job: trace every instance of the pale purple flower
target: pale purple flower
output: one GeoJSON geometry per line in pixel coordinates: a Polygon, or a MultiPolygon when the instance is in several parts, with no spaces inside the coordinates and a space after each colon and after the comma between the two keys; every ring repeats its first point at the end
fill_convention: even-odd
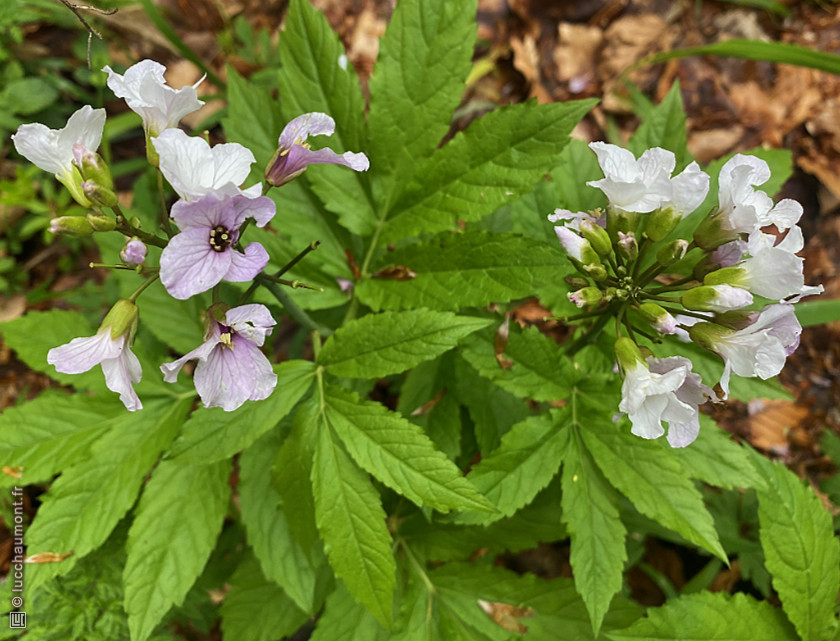
{"type": "Polygon", "coordinates": [[[589,146],[596,154],[605,178],[595,181],[590,181],[586,184],[601,189],[607,197],[612,206],[625,211],[641,213],[651,212],[659,208],[665,200],[670,200],[673,194],[671,175],[675,167],[675,157],[673,153],[660,148],[647,149],[637,161],[632,152],[619,146],[601,142],[592,142],[589,146]]]}
{"type": "Polygon", "coordinates": [[[314,112],[301,115],[289,122],[283,130],[278,140],[278,147],[265,173],[266,182],[276,187],[287,183],[304,172],[308,165],[322,163],[343,165],[357,171],[366,171],[369,167],[369,161],[364,153],[346,152],[340,155],[328,148],[312,150],[307,142],[308,136],[333,135],[335,128],[335,121],[328,114],[314,112]]]}
{"type": "Polygon", "coordinates": [[[126,69],[124,76],[116,73],[107,65],[102,70],[108,73],[107,85],[117,97],[124,99],[131,110],[141,116],[147,136],[155,137],[166,129],[176,127],[184,116],[200,108],[205,103],[197,98],[196,87],[202,82],[204,77],[194,85],[175,90],[167,85],[164,76],[166,68],[153,60],[143,60],[126,69]]]}
{"type": "Polygon", "coordinates": [[[268,398],[275,388],[277,380],[270,363],[260,349],[276,323],[265,306],[258,304],[250,304],[226,310],[223,321],[214,319],[213,308],[208,315],[208,327],[203,344],[174,362],[162,364],[161,368],[166,382],[175,382],[179,372],[187,360],[198,359],[194,375],[195,387],[205,407],[220,407],[226,411],[233,411],[249,400],[259,401],[268,398]]]}
{"type": "Polygon", "coordinates": [[[142,410],[142,405],[131,383],[138,383],[142,376],[142,369],[139,361],[130,348],[137,322],[137,309],[131,301],[121,300],[116,303],[105,319],[95,336],[75,338],[66,344],[49,350],[46,362],[55,366],[56,371],[68,374],[77,374],[85,372],[99,364],[103,371],[108,389],[119,394],[120,399],[129,411],[142,410]]]}
{"type": "Polygon", "coordinates": [[[563,226],[556,226],[554,230],[564,250],[570,258],[585,264],[598,263],[599,261],[596,254],[587,240],[568,228],[563,226]]]}
{"type": "Polygon", "coordinates": [[[243,282],[252,280],[268,263],[269,257],[265,249],[258,243],[250,243],[243,253],[233,248],[239,240],[239,229],[247,218],[253,218],[259,228],[270,222],[275,212],[275,203],[267,197],[248,198],[243,196],[220,199],[209,195],[195,202],[177,201],[172,208],[172,217],[182,232],[173,237],[161,254],[160,265],[160,279],[167,291],[175,298],[184,299],[209,289],[221,281],[243,282]]]}
{"type": "Polygon", "coordinates": [[[41,169],[54,174],[59,181],[64,184],[78,202],[84,206],[90,206],[90,202],[84,195],[80,186],[82,179],[78,169],[74,164],[74,146],[78,145],[80,149],[96,150],[100,145],[106,116],[105,109],[93,109],[90,105],[85,105],[70,116],[64,128],[57,130],[53,130],[40,123],[22,124],[11,138],[17,151],[28,160],[41,169]]]}
{"type": "Polygon", "coordinates": [[[159,158],[159,168],[168,182],[183,201],[197,201],[211,194],[219,198],[241,195],[252,198],[261,196],[262,187],[258,183],[244,190],[239,187],[247,178],[255,158],[250,150],[236,143],[219,144],[212,147],[202,138],[189,136],[179,128],[165,129],[160,135],[151,139],[159,158]]]}
{"type": "Polygon", "coordinates": [[[143,263],[145,260],[147,253],[147,247],[143,242],[136,238],[131,238],[120,252],[120,257],[123,263],[129,266],[134,267],[143,263]]]}

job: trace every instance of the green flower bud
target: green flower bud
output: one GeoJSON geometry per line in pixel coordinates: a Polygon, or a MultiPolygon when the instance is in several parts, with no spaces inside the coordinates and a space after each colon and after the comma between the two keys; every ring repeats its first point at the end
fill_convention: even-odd
{"type": "Polygon", "coordinates": [[[119,202],[114,191],[92,181],[84,181],[81,186],[86,197],[90,200],[92,204],[112,208],[118,206],[119,202]]]}
{"type": "Polygon", "coordinates": [[[596,287],[589,286],[574,292],[567,294],[568,299],[579,308],[593,306],[599,304],[603,299],[603,294],[601,290],[596,287]]]}
{"type": "Polygon", "coordinates": [[[84,216],[62,216],[51,220],[50,223],[49,231],[53,233],[59,233],[77,236],[87,236],[93,233],[94,229],[89,221],[84,216]]]}
{"type": "Polygon", "coordinates": [[[80,170],[82,176],[86,182],[94,183],[102,189],[113,191],[114,187],[110,169],[101,156],[97,153],[78,144],[73,147],[74,159],[74,163],[80,170]]]}
{"type": "Polygon", "coordinates": [[[730,230],[722,229],[723,214],[716,210],[700,222],[693,235],[694,243],[705,250],[712,250],[726,243],[736,239],[738,235],[730,230]]]}
{"type": "Polygon", "coordinates": [[[670,234],[682,218],[675,211],[673,207],[669,207],[664,209],[658,209],[652,212],[647,218],[647,222],[644,234],[651,240],[658,243],[670,234]]]}
{"type": "Polygon", "coordinates": [[[103,232],[112,231],[115,229],[116,223],[114,219],[104,214],[89,214],[85,217],[95,232],[103,232]]]}
{"type": "Polygon", "coordinates": [[[689,245],[688,241],[681,239],[677,239],[663,246],[657,253],[657,263],[666,267],[680,260],[686,255],[689,245]]]}
{"type": "Polygon", "coordinates": [[[688,329],[689,337],[693,342],[707,350],[714,351],[715,346],[721,341],[719,340],[732,334],[733,330],[727,328],[711,322],[700,322],[692,326],[688,329]]]}
{"type": "Polygon", "coordinates": [[[635,232],[638,225],[639,214],[632,212],[627,212],[610,206],[607,211],[607,224],[606,229],[609,236],[613,243],[617,243],[619,239],[618,232],[628,233],[635,232]]]}
{"type": "Polygon", "coordinates": [[[129,334],[129,341],[133,340],[134,334],[136,330],[139,313],[138,309],[134,303],[126,299],[122,299],[116,302],[104,319],[99,328],[110,328],[111,338],[115,339],[125,334],[129,334]]]}
{"type": "Polygon", "coordinates": [[[85,195],[82,186],[83,178],[77,166],[71,164],[70,168],[64,171],[60,174],[56,174],[57,180],[66,187],[75,201],[85,208],[91,208],[91,201],[85,195]]]}
{"type": "Polygon", "coordinates": [[[607,277],[607,272],[603,265],[599,263],[587,264],[582,266],[583,271],[596,282],[604,282],[607,277]]]}
{"type": "Polygon", "coordinates": [[[585,278],[577,276],[565,276],[564,281],[573,289],[580,289],[586,287],[590,285],[590,281],[585,278]]]}
{"type": "Polygon", "coordinates": [[[601,256],[608,256],[612,251],[612,244],[606,230],[598,225],[589,220],[583,220],[580,224],[580,231],[583,237],[588,240],[593,249],[601,256]]]}
{"type": "Polygon", "coordinates": [[[664,334],[674,334],[676,331],[677,323],[673,316],[658,304],[650,302],[645,302],[639,306],[638,310],[643,319],[653,327],[658,332],[664,334]]]}
{"type": "Polygon", "coordinates": [[[647,365],[636,343],[627,337],[621,337],[616,340],[615,347],[616,358],[622,371],[626,371],[641,366],[647,368],[647,365]]]}
{"type": "Polygon", "coordinates": [[[682,295],[681,302],[684,307],[691,310],[721,312],[739,309],[750,305],[753,301],[752,295],[747,290],[725,284],[709,286],[705,285],[688,290],[682,295]]]}
{"type": "Polygon", "coordinates": [[[631,262],[636,260],[638,256],[638,243],[635,234],[632,232],[625,233],[619,231],[616,246],[617,251],[626,261],[631,262]]]}
{"type": "Polygon", "coordinates": [[[723,284],[737,286],[742,286],[745,282],[745,271],[741,268],[736,266],[718,269],[705,275],[703,281],[705,285],[721,285],[723,284]]]}

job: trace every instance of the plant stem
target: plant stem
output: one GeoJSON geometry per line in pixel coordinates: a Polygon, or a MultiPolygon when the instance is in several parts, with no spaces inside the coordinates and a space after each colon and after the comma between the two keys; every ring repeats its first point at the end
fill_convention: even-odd
{"type": "Polygon", "coordinates": [[[321,242],[320,239],[312,242],[286,265],[273,275],[278,278],[288,271],[308,254],[318,248],[321,242]]]}
{"type": "Polygon", "coordinates": [[[331,330],[320,325],[315,321],[292,300],[288,293],[264,274],[259,274],[256,278],[278,301],[292,318],[308,330],[317,332],[323,336],[327,336],[331,334],[331,330]]]}
{"type": "Polygon", "coordinates": [[[159,278],[159,273],[156,273],[148,278],[129,296],[128,300],[133,303],[135,302],[137,298],[142,292],[159,278]]]}
{"type": "Polygon", "coordinates": [[[163,179],[163,175],[159,168],[157,170],[157,181],[158,191],[161,207],[161,214],[160,216],[161,226],[168,237],[172,237],[173,233],[166,201],[163,179]]]}
{"type": "Polygon", "coordinates": [[[565,354],[570,357],[576,353],[581,349],[589,342],[597,337],[606,325],[610,317],[608,314],[603,314],[600,319],[580,337],[564,349],[565,354]]]}
{"type": "Polygon", "coordinates": [[[116,223],[115,230],[120,232],[128,236],[133,236],[138,238],[146,244],[164,248],[168,245],[167,241],[161,238],[135,227],[129,223],[121,211],[119,207],[113,207],[112,209],[116,215],[116,223]]]}

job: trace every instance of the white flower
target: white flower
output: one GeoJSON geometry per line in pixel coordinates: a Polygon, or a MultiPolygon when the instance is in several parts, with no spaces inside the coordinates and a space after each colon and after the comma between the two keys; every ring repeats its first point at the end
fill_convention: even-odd
{"type": "Polygon", "coordinates": [[[681,218],[692,212],[703,203],[709,190],[710,178],[706,173],[702,171],[696,162],[691,162],[682,173],[671,179],[672,196],[661,203],[661,208],[673,207],[674,210],[681,218]]]}
{"type": "MultiPolygon", "coordinates": [[[[754,323],[741,330],[719,332],[712,338],[706,341],[708,348],[717,353],[723,358],[725,366],[720,383],[725,395],[729,394],[729,381],[732,373],[744,377],[758,377],[765,380],[779,374],[784,366],[786,358],[798,347],[801,327],[795,315],[793,306],[789,304],[774,304],[764,308],[754,323]]],[[[694,331],[705,324],[701,323],[692,328],[691,334],[694,339],[694,331]]]]}
{"type": "Polygon", "coordinates": [[[239,195],[254,198],[261,196],[262,187],[258,184],[244,190],[239,187],[247,178],[255,158],[250,150],[236,143],[219,144],[212,147],[202,138],[189,136],[180,129],[167,129],[151,140],[160,159],[160,169],[166,179],[184,201],[197,201],[210,193],[221,198],[239,195]]]}
{"type": "Polygon", "coordinates": [[[102,69],[109,74],[107,84],[116,96],[125,100],[131,110],[141,116],[147,136],[156,136],[166,129],[176,127],[184,116],[200,108],[205,103],[197,98],[196,87],[202,82],[204,77],[194,85],[175,90],[167,85],[164,76],[165,66],[151,60],[143,60],[128,68],[124,75],[120,75],[107,66],[102,69]]]}
{"type": "Polygon", "coordinates": [[[792,227],[799,219],[803,212],[801,205],[794,200],[785,199],[774,205],[772,199],[762,191],[757,191],[752,187],[764,184],[770,177],[770,171],[766,162],[759,158],[752,156],[736,154],[722,167],[719,178],[719,206],[722,217],[722,225],[724,229],[735,232],[752,234],[762,227],[773,224],[781,231],[792,227]]]}
{"type": "Polygon", "coordinates": [[[634,366],[626,368],[619,410],[627,414],[632,424],[632,434],[648,439],[657,438],[665,433],[662,421],[669,423],[668,440],[672,447],[683,447],[694,441],[699,431],[698,406],[714,395],[711,389],[702,384],[700,376],[691,372],[691,361],[682,357],[673,357],[662,359],[649,357],[646,364],[636,360],[634,366]]]}
{"type": "Polygon", "coordinates": [[[559,209],[555,209],[554,213],[547,216],[549,222],[558,223],[562,223],[565,227],[576,231],[580,231],[580,226],[581,222],[588,220],[603,227],[605,223],[605,218],[596,218],[589,213],[581,212],[572,212],[568,210],[559,209]]]}
{"type": "Polygon", "coordinates": [[[59,130],[52,130],[40,123],[25,124],[20,126],[15,134],[11,137],[18,152],[42,170],[53,173],[60,182],[65,185],[77,201],[86,206],[91,205],[81,192],[81,175],[74,165],[74,146],[94,151],[100,146],[106,116],[105,109],[93,109],[90,105],[85,105],[70,116],[65,127],[59,130]]]}

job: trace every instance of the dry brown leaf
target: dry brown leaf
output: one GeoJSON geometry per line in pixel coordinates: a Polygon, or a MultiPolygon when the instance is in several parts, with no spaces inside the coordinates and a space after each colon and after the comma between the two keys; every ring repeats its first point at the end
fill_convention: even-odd
{"type": "Polygon", "coordinates": [[[63,553],[53,553],[47,552],[34,554],[24,559],[24,563],[38,564],[45,563],[53,563],[60,562],[73,555],[73,551],[63,553]]]}
{"type": "Polygon", "coordinates": [[[588,86],[596,81],[597,71],[596,66],[597,54],[603,44],[604,36],[602,30],[597,27],[578,24],[560,23],[558,27],[559,42],[553,53],[554,61],[557,68],[557,76],[560,81],[566,83],[570,93],[575,94],[583,92],[588,86]]]}
{"type": "Polygon", "coordinates": [[[478,604],[487,615],[498,625],[503,628],[512,632],[523,634],[527,632],[527,627],[518,620],[519,618],[530,617],[534,615],[534,609],[529,607],[518,607],[503,603],[483,601],[479,599],[478,604]]]}
{"type": "Polygon", "coordinates": [[[753,446],[764,450],[782,453],[786,452],[789,446],[789,431],[808,415],[808,409],[787,400],[762,400],[763,407],[749,418],[749,441],[753,446]]]}
{"type": "Polygon", "coordinates": [[[10,321],[23,315],[26,310],[26,298],[22,293],[10,296],[0,295],[0,322],[10,321]]]}

